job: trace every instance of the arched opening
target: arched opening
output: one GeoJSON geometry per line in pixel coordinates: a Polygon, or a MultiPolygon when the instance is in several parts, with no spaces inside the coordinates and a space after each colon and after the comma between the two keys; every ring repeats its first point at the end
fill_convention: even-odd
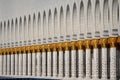
{"type": "Polygon", "coordinates": [[[92,33],[94,29],[93,22],[92,10],[91,1],[90,0],[88,1],[87,12],[87,35],[91,35],[91,33],[92,33]]]}
{"type": "Polygon", "coordinates": [[[32,30],[31,26],[32,28],[31,23],[31,16],[29,14],[28,21],[28,34],[29,40],[30,40],[32,36],[31,35],[32,31],[31,28],[32,30]]]}
{"type": "Polygon", "coordinates": [[[27,25],[26,20],[26,16],[24,16],[24,31],[23,29],[24,33],[24,40],[28,39],[27,38],[27,25]]]}
{"type": "Polygon", "coordinates": [[[60,10],[60,35],[63,36],[65,35],[64,22],[64,18],[63,7],[61,7],[60,10]]]}
{"type": "Polygon", "coordinates": [[[15,39],[15,35],[14,24],[13,19],[11,22],[11,40],[14,41],[15,39]]]}
{"type": "Polygon", "coordinates": [[[33,16],[33,38],[36,39],[37,37],[37,31],[36,20],[35,13],[33,16]]]}
{"type": "Polygon", "coordinates": [[[73,8],[73,15],[72,16],[73,20],[72,18],[73,22],[73,33],[75,34],[79,33],[79,31],[77,27],[77,10],[76,3],[74,3],[73,8]]]}
{"type": "Polygon", "coordinates": [[[2,33],[2,21],[0,24],[0,36],[1,38],[0,41],[2,45],[2,38],[3,40],[2,33]]]}
{"type": "Polygon", "coordinates": [[[10,36],[11,38],[10,31],[10,23],[8,19],[7,26],[8,27],[7,30],[8,34],[7,32],[8,38],[7,38],[9,42],[10,40],[10,36]]]}
{"type": "Polygon", "coordinates": [[[79,11],[80,15],[80,20],[79,18],[80,22],[80,32],[81,36],[84,34],[85,30],[84,23],[85,25],[84,20],[85,20],[84,11],[84,6],[83,1],[81,1],[80,6],[80,13],[79,11]]]}
{"type": "Polygon", "coordinates": [[[38,14],[38,34],[37,32],[38,35],[39,40],[41,37],[41,20],[40,11],[38,14]]]}
{"type": "Polygon", "coordinates": [[[20,41],[22,41],[22,18],[20,16],[19,25],[19,31],[20,37],[20,41]]]}
{"type": "Polygon", "coordinates": [[[103,19],[104,29],[103,30],[108,32],[109,26],[109,13],[108,0],[104,0],[103,13],[103,19]]]}
{"type": "Polygon", "coordinates": [[[49,10],[48,21],[48,37],[52,37],[54,34],[54,32],[52,26],[52,19],[51,10],[49,10]]]}
{"type": "Polygon", "coordinates": [[[101,19],[100,6],[99,0],[96,0],[95,9],[95,29],[96,33],[99,33],[101,29],[101,19]]]}
{"type": "Polygon", "coordinates": [[[71,34],[71,30],[70,25],[71,27],[70,22],[71,22],[70,19],[70,9],[69,5],[67,5],[66,18],[66,34],[69,35],[71,34]]]}
{"type": "Polygon", "coordinates": [[[4,43],[8,42],[7,41],[7,28],[5,20],[4,22],[4,43]]]}
{"type": "Polygon", "coordinates": [[[47,32],[46,19],[46,14],[44,10],[43,17],[43,37],[46,38],[47,37],[47,33],[45,32],[47,32]]]}
{"type": "Polygon", "coordinates": [[[54,16],[54,35],[56,38],[59,34],[59,30],[58,21],[57,9],[55,7],[54,16]]]}
{"type": "Polygon", "coordinates": [[[118,4],[118,0],[113,0],[112,9],[112,16],[113,28],[116,29],[118,28],[119,16],[118,17],[119,13],[119,9],[118,6],[119,8],[118,4]]]}
{"type": "Polygon", "coordinates": [[[15,39],[18,40],[20,39],[18,39],[19,37],[18,38],[19,34],[18,31],[19,33],[18,29],[19,31],[18,26],[18,22],[16,17],[15,24],[15,39]]]}

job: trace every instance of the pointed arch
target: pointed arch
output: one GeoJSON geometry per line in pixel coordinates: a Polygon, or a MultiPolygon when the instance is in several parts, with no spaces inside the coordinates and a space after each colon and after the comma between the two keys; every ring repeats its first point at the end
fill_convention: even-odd
{"type": "Polygon", "coordinates": [[[60,12],[60,35],[63,36],[65,35],[65,31],[63,27],[64,27],[64,16],[63,7],[61,5],[60,12]]]}
{"type": "Polygon", "coordinates": [[[95,29],[96,33],[99,33],[101,29],[101,16],[100,5],[99,0],[96,0],[95,7],[95,29]]]}
{"type": "Polygon", "coordinates": [[[8,37],[8,41],[10,41],[10,36],[11,38],[10,31],[10,21],[8,19],[7,24],[7,30],[8,34],[7,32],[8,37]]]}
{"type": "Polygon", "coordinates": [[[70,21],[71,23],[70,18],[70,9],[69,5],[67,5],[66,14],[66,34],[69,35],[70,35],[71,32],[70,27],[70,21]]]}
{"type": "Polygon", "coordinates": [[[84,22],[85,18],[84,11],[84,6],[83,1],[81,1],[80,6],[80,13],[79,11],[80,18],[79,16],[80,24],[80,34],[83,35],[85,31],[84,22]]]}
{"type": "Polygon", "coordinates": [[[47,35],[46,32],[47,28],[46,21],[46,14],[44,10],[43,15],[43,35],[46,39],[47,35]]]}
{"type": "Polygon", "coordinates": [[[113,26],[114,28],[118,28],[119,17],[118,14],[119,16],[119,11],[118,0],[113,0],[112,5],[112,18],[113,26]]]}
{"type": "Polygon", "coordinates": [[[48,20],[48,37],[52,37],[54,33],[52,26],[52,14],[50,9],[49,8],[48,20]]]}
{"type": "Polygon", "coordinates": [[[15,39],[18,40],[19,40],[18,37],[19,39],[19,34],[18,31],[19,33],[18,29],[19,31],[18,25],[18,21],[16,17],[15,22],[15,39]]]}
{"type": "Polygon", "coordinates": [[[74,3],[73,8],[73,13],[72,18],[73,22],[72,20],[73,24],[73,33],[76,34],[78,33],[77,22],[77,8],[76,3],[74,3]]]}
{"type": "Polygon", "coordinates": [[[57,8],[55,8],[54,13],[54,35],[55,37],[59,35],[59,31],[58,20],[58,15],[57,8]]]}
{"type": "Polygon", "coordinates": [[[36,39],[37,37],[37,30],[36,21],[36,17],[34,12],[33,17],[33,38],[36,39]]]}
{"type": "Polygon", "coordinates": [[[92,9],[91,0],[88,1],[87,12],[87,34],[90,35],[92,35],[90,34],[94,31],[92,31],[93,29],[93,22],[92,9]]]}
{"type": "Polygon", "coordinates": [[[38,16],[38,37],[40,40],[41,36],[41,16],[39,11],[38,16]]]}
{"type": "Polygon", "coordinates": [[[104,30],[108,32],[109,26],[109,13],[108,0],[104,0],[103,13],[103,18],[104,30]]]}

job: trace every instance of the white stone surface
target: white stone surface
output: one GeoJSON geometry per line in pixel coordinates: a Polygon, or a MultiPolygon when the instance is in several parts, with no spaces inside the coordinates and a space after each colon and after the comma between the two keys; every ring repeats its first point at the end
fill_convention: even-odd
{"type": "Polygon", "coordinates": [[[32,68],[32,57],[31,53],[28,53],[28,72],[27,72],[29,77],[30,75],[31,77],[32,72],[31,74],[32,68]]]}
{"type": "Polygon", "coordinates": [[[50,77],[51,77],[52,71],[51,73],[52,66],[51,62],[52,64],[51,60],[52,61],[51,55],[52,57],[52,53],[51,52],[47,52],[47,76],[50,77]]]}
{"type": "Polygon", "coordinates": [[[116,53],[117,55],[116,48],[114,47],[112,48],[110,48],[110,78],[113,80],[115,80],[117,75],[116,74],[117,71],[116,66],[116,53]]]}
{"type": "Polygon", "coordinates": [[[78,74],[79,78],[83,78],[84,76],[84,71],[83,58],[84,58],[83,55],[84,54],[83,50],[78,50],[78,58],[79,64],[78,62],[79,68],[78,66],[79,70],[78,74]]]}
{"type": "Polygon", "coordinates": [[[102,62],[102,79],[107,79],[107,48],[102,48],[102,60],[101,58],[102,62]]]}

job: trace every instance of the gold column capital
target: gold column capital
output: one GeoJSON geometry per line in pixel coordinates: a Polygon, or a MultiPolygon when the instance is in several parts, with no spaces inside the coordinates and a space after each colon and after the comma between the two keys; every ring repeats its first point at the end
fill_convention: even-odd
{"type": "Polygon", "coordinates": [[[107,38],[103,38],[99,40],[99,44],[100,44],[102,48],[106,48],[108,43],[108,39],[107,38]]]}
{"type": "Polygon", "coordinates": [[[79,50],[82,50],[83,49],[83,45],[84,41],[82,40],[78,40],[80,41],[77,41],[76,45],[79,50]]]}
{"type": "Polygon", "coordinates": [[[116,37],[110,37],[112,38],[108,38],[108,42],[110,45],[110,47],[116,47],[117,39],[116,37]]]}
{"type": "Polygon", "coordinates": [[[26,46],[23,46],[21,50],[22,50],[23,54],[27,53],[26,52],[26,46]]]}
{"type": "Polygon", "coordinates": [[[57,51],[57,45],[58,44],[54,43],[50,46],[52,46],[53,51],[57,51]]]}
{"type": "Polygon", "coordinates": [[[69,50],[70,44],[69,43],[71,42],[65,42],[63,43],[63,47],[65,50],[69,50]]]}
{"type": "Polygon", "coordinates": [[[44,52],[45,52],[45,44],[42,44],[41,47],[41,51],[44,52]]]}
{"type": "Polygon", "coordinates": [[[38,45],[36,45],[35,48],[36,51],[39,52],[40,52],[40,46],[38,45]]]}
{"type": "Polygon", "coordinates": [[[4,48],[3,51],[3,55],[5,55],[7,51],[6,52],[6,48],[4,48]]]}
{"type": "Polygon", "coordinates": [[[62,46],[63,42],[62,44],[61,42],[57,44],[59,52],[60,51],[62,51],[62,46]]]}
{"type": "Polygon", "coordinates": [[[91,40],[85,40],[84,43],[84,45],[86,49],[90,49],[91,47],[91,40]]]}
{"type": "Polygon", "coordinates": [[[72,41],[71,43],[70,41],[70,46],[72,50],[76,50],[76,41],[72,41]]]}
{"type": "Polygon", "coordinates": [[[33,52],[31,53],[35,53],[35,46],[30,46],[30,50],[33,52]]]}
{"type": "Polygon", "coordinates": [[[51,52],[51,44],[47,44],[47,51],[50,52],[51,52]]]}
{"type": "Polygon", "coordinates": [[[30,52],[30,46],[26,46],[26,50],[29,54],[30,52]]]}
{"type": "Polygon", "coordinates": [[[99,39],[95,39],[91,41],[91,46],[92,44],[93,48],[98,48],[99,43],[99,39]]]}

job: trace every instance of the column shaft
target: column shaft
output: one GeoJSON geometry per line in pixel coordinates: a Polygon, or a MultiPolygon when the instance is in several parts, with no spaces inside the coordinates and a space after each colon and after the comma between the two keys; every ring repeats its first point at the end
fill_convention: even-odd
{"type": "Polygon", "coordinates": [[[7,75],[10,75],[10,54],[7,54],[7,75]]]}
{"type": "Polygon", "coordinates": [[[84,70],[83,59],[83,55],[84,53],[82,49],[80,50],[78,50],[78,58],[79,64],[78,62],[79,68],[78,74],[79,78],[83,78],[84,76],[84,70]]]}
{"type": "Polygon", "coordinates": [[[3,71],[2,66],[2,56],[4,55],[0,54],[0,75],[2,75],[2,69],[3,71]]]}
{"type": "Polygon", "coordinates": [[[76,50],[72,50],[71,53],[71,67],[72,77],[76,77],[76,50]]]}
{"type": "Polygon", "coordinates": [[[107,48],[102,48],[102,60],[101,58],[102,62],[102,77],[103,79],[107,79],[107,48]]]}
{"type": "Polygon", "coordinates": [[[32,65],[31,67],[32,62],[31,64],[32,58],[32,56],[30,52],[28,54],[28,76],[31,76],[31,71],[32,65]]]}
{"type": "Polygon", "coordinates": [[[35,76],[36,74],[36,53],[34,51],[32,54],[32,76],[35,76]]]}
{"type": "Polygon", "coordinates": [[[23,69],[23,54],[21,53],[19,53],[19,75],[22,75],[23,69]]]}
{"type": "Polygon", "coordinates": [[[57,52],[55,51],[53,51],[53,76],[56,77],[57,75],[57,52]]]}
{"type": "Polygon", "coordinates": [[[3,75],[6,75],[7,73],[7,60],[6,62],[7,57],[6,59],[7,55],[5,54],[3,55],[4,57],[3,64],[4,62],[3,67],[3,75]]]}
{"type": "Polygon", "coordinates": [[[18,54],[16,52],[15,57],[15,75],[18,75],[18,54]]]}
{"type": "Polygon", "coordinates": [[[52,69],[51,63],[52,59],[51,61],[51,55],[52,53],[48,51],[47,54],[47,65],[48,63],[47,68],[47,76],[50,77],[51,75],[51,67],[52,69]]]}
{"type": "Polygon", "coordinates": [[[27,70],[26,65],[26,53],[24,51],[23,56],[23,76],[26,76],[26,68],[27,70]]]}
{"type": "Polygon", "coordinates": [[[37,52],[37,76],[41,76],[41,53],[39,52],[37,52]]]}
{"type": "Polygon", "coordinates": [[[59,77],[63,77],[63,51],[59,51],[59,77]]]}
{"type": "Polygon", "coordinates": [[[42,54],[42,77],[45,77],[46,75],[46,52],[43,51],[42,54]]]}

